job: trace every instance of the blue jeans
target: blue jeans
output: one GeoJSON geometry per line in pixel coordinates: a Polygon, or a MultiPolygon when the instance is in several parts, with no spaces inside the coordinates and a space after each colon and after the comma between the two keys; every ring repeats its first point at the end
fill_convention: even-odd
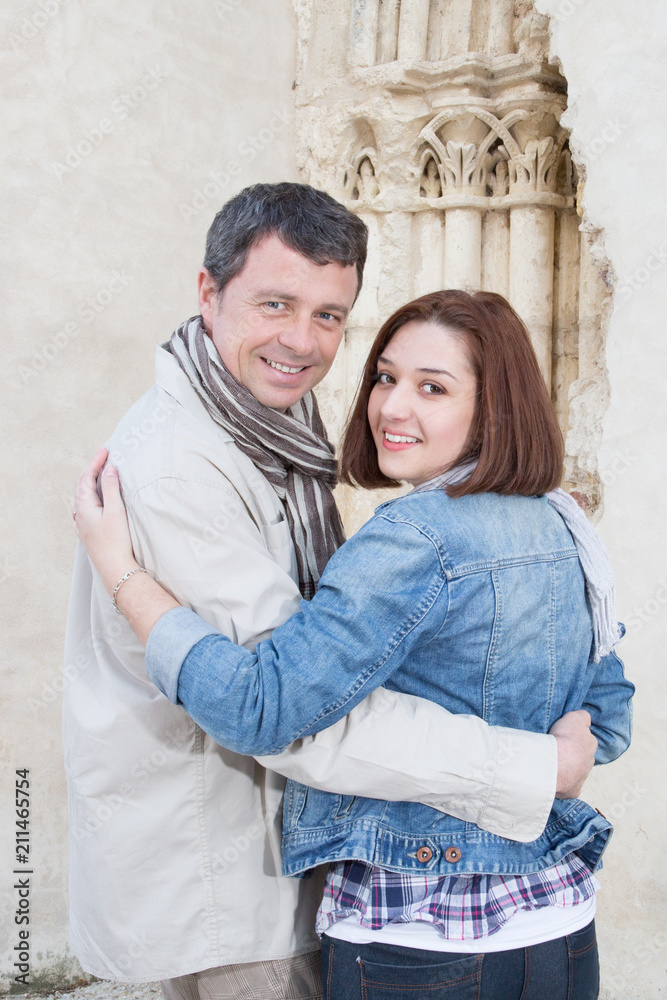
{"type": "Polygon", "coordinates": [[[587,927],[559,939],[530,947],[480,955],[429,951],[377,944],[357,945],[324,936],[322,942],[322,975],[324,1000],[409,1000],[423,997],[429,1000],[597,1000],[599,988],[599,965],[594,920],[587,927]]]}

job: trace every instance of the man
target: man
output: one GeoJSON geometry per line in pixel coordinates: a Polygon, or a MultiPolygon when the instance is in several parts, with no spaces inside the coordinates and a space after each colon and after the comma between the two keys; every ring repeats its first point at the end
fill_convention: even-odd
{"type": "MultiPolygon", "coordinates": [[[[552,738],[486,727],[479,719],[452,716],[432,703],[379,689],[337,725],[261,762],[234,754],[215,744],[180,708],[167,701],[147,679],[141,647],[111,604],[81,548],[77,554],[68,629],[67,658],[78,670],[64,692],[66,760],[70,793],[72,945],[84,969],[100,977],[126,981],[160,979],[166,999],[210,997],[313,998],[320,996],[314,919],[321,883],[284,879],[280,874],[280,814],[284,780],[276,772],[336,793],[422,801],[513,839],[532,840],[540,834],[556,790],[557,746],[552,738]],[[428,761],[413,751],[426,730],[431,735],[428,761]]],[[[315,591],[324,564],[344,537],[331,492],[337,470],[311,391],[332,365],[363,276],[367,233],[362,222],[328,196],[303,185],[281,184],[250,187],[224,206],[209,231],[204,265],[199,275],[200,316],[187,321],[156,354],[156,384],[122,419],[110,442],[111,460],[120,470],[137,559],[180,600],[239,643],[253,648],[315,591]]],[[[565,722],[559,749],[575,748],[577,775],[561,766],[559,790],[564,794],[587,773],[595,741],[577,728],[582,712],[565,722]]]]}

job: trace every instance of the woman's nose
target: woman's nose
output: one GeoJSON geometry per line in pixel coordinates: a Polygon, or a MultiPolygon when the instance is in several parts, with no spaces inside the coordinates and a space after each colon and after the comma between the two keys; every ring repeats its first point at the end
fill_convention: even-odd
{"type": "Polygon", "coordinates": [[[391,387],[391,388],[386,394],[383,400],[381,408],[381,416],[386,420],[402,421],[408,419],[412,416],[412,408],[409,388],[399,383],[391,387]]]}

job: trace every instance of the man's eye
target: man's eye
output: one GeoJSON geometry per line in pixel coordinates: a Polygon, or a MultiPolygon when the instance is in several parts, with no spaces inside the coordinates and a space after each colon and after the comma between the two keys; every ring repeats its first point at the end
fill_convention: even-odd
{"type": "Polygon", "coordinates": [[[269,301],[264,304],[268,307],[274,310],[278,310],[284,307],[284,303],[275,301],[269,301]]]}
{"type": "Polygon", "coordinates": [[[330,313],[326,312],[319,312],[319,317],[327,321],[336,320],[339,318],[330,313]]]}

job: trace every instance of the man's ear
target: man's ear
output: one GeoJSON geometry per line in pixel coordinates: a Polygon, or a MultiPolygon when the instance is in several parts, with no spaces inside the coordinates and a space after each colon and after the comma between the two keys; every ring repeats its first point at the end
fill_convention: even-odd
{"type": "Polygon", "coordinates": [[[198,298],[200,311],[206,331],[211,335],[212,329],[212,319],[218,307],[218,294],[215,281],[208,270],[205,268],[201,268],[198,275],[198,298]]]}

